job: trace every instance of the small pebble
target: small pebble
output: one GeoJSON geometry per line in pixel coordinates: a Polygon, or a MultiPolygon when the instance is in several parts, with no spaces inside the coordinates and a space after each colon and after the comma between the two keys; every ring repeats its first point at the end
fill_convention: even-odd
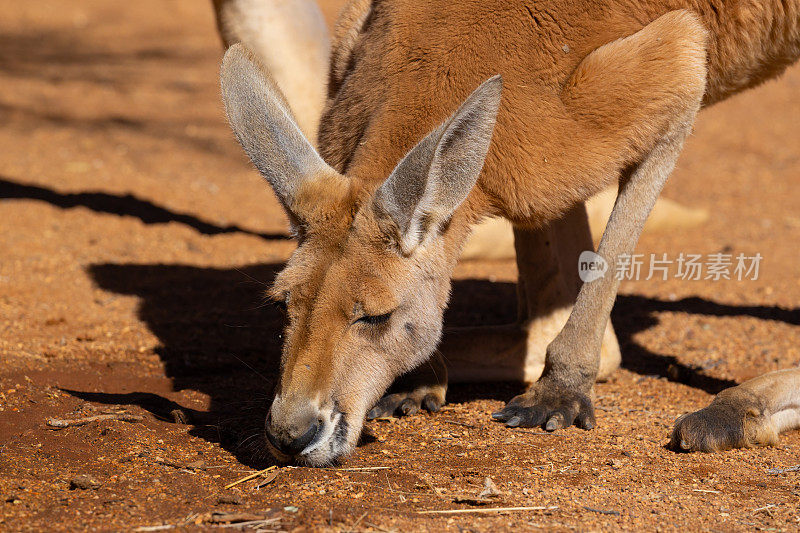
{"type": "Polygon", "coordinates": [[[189,424],[189,418],[187,414],[183,410],[179,409],[175,409],[170,412],[170,416],[172,417],[174,423],[178,424],[187,425],[189,424]]]}
{"type": "Polygon", "coordinates": [[[86,475],[78,475],[73,477],[70,481],[70,489],[72,490],[79,489],[83,490],[92,489],[98,489],[102,484],[90,476],[86,475]]]}
{"type": "Polygon", "coordinates": [[[221,495],[218,499],[217,503],[223,505],[223,504],[232,505],[242,505],[243,501],[240,495],[234,494],[227,494],[225,495],[221,495]]]}
{"type": "Polygon", "coordinates": [[[500,492],[493,481],[490,477],[486,477],[484,480],[483,490],[479,493],[478,498],[494,498],[500,496],[500,492]]]}
{"type": "Polygon", "coordinates": [[[205,461],[201,460],[197,460],[186,464],[185,466],[187,469],[196,470],[204,470],[205,468],[205,461]]]}

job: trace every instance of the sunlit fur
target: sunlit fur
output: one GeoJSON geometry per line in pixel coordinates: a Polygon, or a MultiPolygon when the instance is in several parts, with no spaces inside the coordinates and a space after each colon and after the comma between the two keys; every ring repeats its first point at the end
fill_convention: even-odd
{"type": "Polygon", "coordinates": [[[677,451],[717,452],[735,448],[777,445],[779,433],[800,428],[800,368],[768,373],[721,392],[717,395],[710,405],[698,411],[681,416],[675,423],[670,446],[677,451]]]}
{"type": "Polygon", "coordinates": [[[351,223],[336,227],[331,223],[320,235],[313,232],[304,235],[298,248],[276,280],[272,293],[275,298],[288,297],[288,314],[279,395],[300,395],[300,403],[311,400],[323,411],[330,411],[335,404],[346,418],[349,428],[348,439],[330,455],[304,457],[307,461],[318,464],[349,450],[358,438],[365,412],[376,402],[395,377],[419,365],[430,355],[440,338],[443,311],[448,298],[449,280],[432,274],[452,266],[447,263],[454,260],[435,246],[410,258],[404,258],[388,245],[376,217],[370,208],[360,210],[351,223]],[[380,315],[393,310],[388,322],[377,326],[355,322],[362,315],[380,315]]]}
{"type": "MultiPolygon", "coordinates": [[[[708,105],[777,74],[797,57],[800,47],[800,2],[731,2],[718,13],[708,1],[545,1],[469,0],[420,2],[416,0],[358,0],[350,6],[341,46],[334,49],[326,110],[322,118],[317,146],[330,169],[326,171],[283,125],[275,129],[271,119],[284,120],[275,92],[253,77],[263,94],[236,84],[258,66],[240,49],[229,52],[223,70],[223,92],[233,129],[258,168],[271,182],[298,229],[299,246],[275,284],[273,296],[287,299],[289,316],[278,398],[271,408],[280,421],[273,429],[292,436],[305,429],[310,409],[327,425],[332,413],[341,412],[347,423],[346,441],[333,447],[322,442],[302,460],[322,465],[353,449],[365,413],[395,378],[428,358],[438,342],[451,273],[471,225],[485,216],[502,215],[519,226],[540,227],[617,180],[622,172],[666,146],[670,151],[658,173],[668,173],[701,101],[708,105]],[[452,114],[476,87],[498,73],[503,75],[503,95],[492,144],[476,187],[449,217],[425,228],[425,238],[415,248],[397,239],[397,224],[375,205],[374,193],[408,151],[452,114]],[[389,322],[375,327],[357,321],[360,315],[393,312],[389,322]]],[[[592,338],[577,338],[558,354],[556,369],[577,368],[590,388],[598,369],[596,355],[616,286],[602,293],[603,303],[584,302],[583,314],[595,324],[592,338]]],[[[617,230],[644,225],[649,203],[631,196],[632,211],[616,214],[617,230]]],[[[490,358],[492,346],[475,346],[490,358]]],[[[324,435],[335,434],[325,425],[324,435]]]]}
{"type": "Polygon", "coordinates": [[[238,42],[245,43],[266,64],[287,98],[302,131],[313,140],[317,132],[319,120],[325,97],[325,86],[320,80],[325,79],[330,48],[327,26],[315,0],[213,0],[219,32],[226,47],[238,42]]]}

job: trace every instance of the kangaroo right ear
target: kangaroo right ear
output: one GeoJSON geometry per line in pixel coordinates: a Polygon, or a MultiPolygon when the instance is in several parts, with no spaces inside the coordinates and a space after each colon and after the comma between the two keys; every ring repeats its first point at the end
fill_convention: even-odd
{"type": "Polygon", "coordinates": [[[378,211],[387,215],[394,222],[392,231],[403,254],[408,255],[432,236],[436,235],[475,186],[488,152],[501,100],[502,78],[498,75],[487,80],[474,91],[453,115],[419,142],[398,164],[391,174],[378,189],[374,197],[374,204],[378,211]]]}
{"type": "Polygon", "coordinates": [[[280,89],[254,54],[241,44],[235,44],[228,49],[223,58],[221,69],[221,92],[228,120],[239,142],[255,167],[272,186],[278,198],[287,211],[293,224],[304,218],[302,204],[308,204],[298,200],[301,187],[308,182],[334,178],[334,182],[343,183],[342,177],[323,160],[301,132],[280,89]]]}

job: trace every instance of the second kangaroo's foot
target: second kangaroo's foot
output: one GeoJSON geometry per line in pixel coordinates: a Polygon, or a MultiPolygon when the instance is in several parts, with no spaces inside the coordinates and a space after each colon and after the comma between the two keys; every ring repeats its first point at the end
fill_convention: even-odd
{"type": "Polygon", "coordinates": [[[768,373],[748,381],[740,385],[723,391],[704,409],[682,416],[676,421],[669,447],[677,451],[719,451],[735,448],[773,445],[778,442],[778,435],[784,431],[800,428],[800,367],[768,373]]]}
{"type": "Polygon", "coordinates": [[[736,448],[766,446],[775,444],[778,439],[778,434],[764,405],[757,395],[737,387],[719,393],[710,405],[695,412],[684,415],[677,419],[673,430],[669,447],[675,451],[692,452],[690,451],[716,452],[736,448]]]}
{"type": "Polygon", "coordinates": [[[593,429],[596,424],[592,401],[589,395],[571,389],[551,380],[544,378],[530,387],[526,392],[513,398],[503,409],[492,414],[493,419],[503,422],[510,427],[531,427],[542,426],[547,432],[568,427],[574,424],[584,429],[593,429]]]}
{"type": "Polygon", "coordinates": [[[392,385],[388,391],[367,414],[366,419],[371,420],[378,418],[397,416],[398,417],[409,416],[417,413],[422,409],[432,412],[436,412],[444,405],[447,387],[447,369],[441,356],[437,353],[429,360],[413,371],[401,377],[392,385]]]}

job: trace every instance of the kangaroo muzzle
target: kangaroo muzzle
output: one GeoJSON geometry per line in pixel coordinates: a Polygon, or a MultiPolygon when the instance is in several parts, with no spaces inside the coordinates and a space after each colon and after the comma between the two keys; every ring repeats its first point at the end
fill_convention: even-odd
{"type": "Polygon", "coordinates": [[[336,457],[346,444],[347,440],[348,426],[343,415],[336,405],[327,408],[318,406],[316,402],[302,396],[294,395],[285,399],[279,396],[275,398],[266,419],[265,428],[266,439],[271,446],[273,454],[277,459],[285,461],[293,460],[313,464],[320,464],[329,462],[336,457]]]}

